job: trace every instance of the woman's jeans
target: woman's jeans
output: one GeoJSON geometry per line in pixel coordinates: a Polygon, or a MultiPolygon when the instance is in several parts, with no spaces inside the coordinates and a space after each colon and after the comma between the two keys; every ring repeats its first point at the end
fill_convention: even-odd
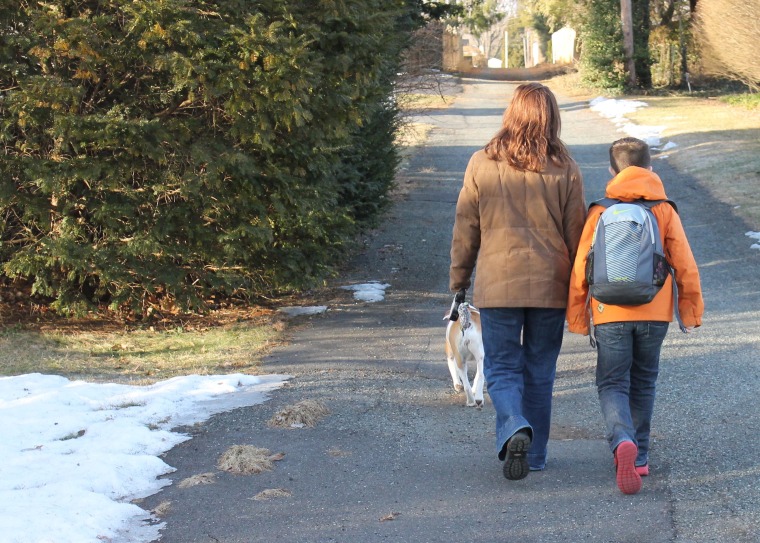
{"type": "Polygon", "coordinates": [[[597,360],[596,381],[601,408],[606,423],[610,447],[613,452],[622,441],[630,440],[637,444],[638,450],[636,465],[644,465],[648,463],[650,428],[655,398],[655,388],[658,375],[660,351],[669,326],[668,322],[644,321],[632,321],[601,324],[594,327],[598,353],[597,360]]]}
{"type": "Polygon", "coordinates": [[[531,435],[531,446],[527,456],[529,467],[534,470],[544,469],[550,428],[552,395],[557,361],[563,338],[565,315],[565,309],[543,308],[480,308],[480,315],[485,356],[484,371],[489,395],[496,411],[496,447],[499,459],[504,460],[506,453],[506,443],[517,431],[524,430],[531,435]]]}

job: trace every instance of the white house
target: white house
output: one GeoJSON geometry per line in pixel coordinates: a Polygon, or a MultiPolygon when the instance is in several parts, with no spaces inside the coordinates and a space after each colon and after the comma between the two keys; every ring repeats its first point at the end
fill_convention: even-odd
{"type": "Polygon", "coordinates": [[[569,27],[564,27],[552,34],[552,63],[569,63],[573,62],[574,58],[576,31],[569,27]]]}

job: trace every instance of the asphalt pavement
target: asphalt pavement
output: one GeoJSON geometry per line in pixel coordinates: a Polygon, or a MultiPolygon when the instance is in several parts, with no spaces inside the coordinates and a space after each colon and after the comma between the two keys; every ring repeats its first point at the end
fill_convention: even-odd
{"type": "MultiPolygon", "coordinates": [[[[663,347],[650,457],[651,472],[639,494],[627,497],[618,491],[593,381],[595,354],[584,337],[567,334],[558,363],[552,432],[546,469],[517,482],[503,479],[494,444],[494,410],[487,396],[483,410],[465,407],[463,394],[453,391],[444,353],[444,315],[452,299],[447,289],[450,238],[456,200],[468,158],[496,132],[515,83],[460,79],[452,106],[419,119],[435,126],[426,145],[413,155],[399,178],[402,194],[381,228],[366,237],[364,248],[337,283],[378,281],[390,284],[384,301],[336,303],[323,315],[304,318],[288,343],[265,360],[263,372],[293,376],[267,403],[223,413],[188,431],[194,438],[170,450],[163,459],[178,470],[169,477],[175,483],[140,504],[146,509],[169,501],[161,543],[223,542],[361,543],[382,541],[459,543],[463,541],[541,543],[566,542],[760,542],[760,418],[756,400],[760,385],[760,251],[751,249],[746,226],[692,178],[678,173],[663,159],[655,159],[654,170],[662,177],[669,197],[676,201],[701,271],[706,307],[703,328],[684,335],[673,325],[663,347]],[[286,454],[273,470],[248,477],[217,471],[216,460],[230,445],[248,444],[286,454]],[[322,401],[332,412],[314,428],[274,429],[266,423],[277,410],[305,399],[322,401]],[[176,482],[207,471],[216,473],[215,483],[180,489],[176,482]],[[264,489],[284,489],[291,495],[262,501],[252,499],[264,489]]],[[[583,170],[587,201],[601,197],[608,176],[608,145],[622,134],[608,121],[589,110],[588,103],[559,97],[563,118],[562,136],[583,170]]]]}

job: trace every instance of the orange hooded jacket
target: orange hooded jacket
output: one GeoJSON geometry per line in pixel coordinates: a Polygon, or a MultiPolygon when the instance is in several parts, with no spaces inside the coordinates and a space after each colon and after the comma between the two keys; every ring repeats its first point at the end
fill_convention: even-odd
{"type": "MultiPolygon", "coordinates": [[[[621,321],[654,321],[671,322],[673,318],[673,298],[672,277],[668,277],[665,284],[652,301],[646,304],[635,306],[619,306],[600,303],[592,297],[587,308],[588,285],[585,273],[586,262],[598,220],[604,210],[602,206],[593,206],[589,211],[583,231],[571,275],[567,312],[569,331],[585,335],[589,334],[591,317],[594,325],[621,321]]],[[[680,315],[685,327],[699,327],[704,309],[698,269],[678,214],[669,203],[664,202],[653,207],[652,211],[658,222],[662,244],[667,260],[675,270],[678,293],[678,304],[680,315]]],[[[667,199],[662,182],[658,176],[648,169],[632,166],[623,170],[608,183],[605,197],[628,201],[640,199],[651,200],[667,199]]]]}

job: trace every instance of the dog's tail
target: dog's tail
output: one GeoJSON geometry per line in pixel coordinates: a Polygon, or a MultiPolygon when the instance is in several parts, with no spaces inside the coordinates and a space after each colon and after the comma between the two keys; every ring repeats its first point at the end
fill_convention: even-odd
{"type": "Polygon", "coordinates": [[[458,304],[453,304],[449,314],[443,317],[444,320],[459,321],[462,330],[466,330],[470,325],[472,321],[471,310],[475,308],[466,302],[458,304]]]}
{"type": "Polygon", "coordinates": [[[466,330],[471,324],[472,321],[470,308],[472,307],[468,303],[464,302],[459,305],[458,310],[460,322],[460,326],[462,330],[466,330]]]}

